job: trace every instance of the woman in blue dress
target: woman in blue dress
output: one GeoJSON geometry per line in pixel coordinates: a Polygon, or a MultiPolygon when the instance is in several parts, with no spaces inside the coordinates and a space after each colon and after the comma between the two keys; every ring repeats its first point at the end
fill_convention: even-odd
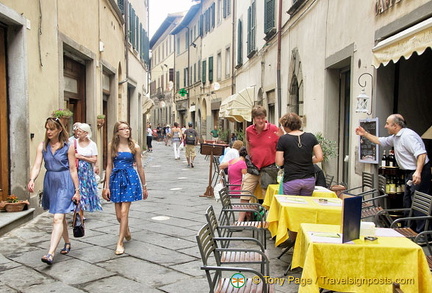
{"type": "Polygon", "coordinates": [[[125,252],[123,241],[131,239],[131,234],[128,223],[128,218],[131,202],[143,199],[147,199],[148,195],[145,175],[142,163],[140,146],[135,143],[131,136],[131,129],[128,123],[124,121],[117,121],[114,126],[112,140],[108,147],[109,153],[107,157],[106,180],[103,195],[104,199],[115,203],[115,210],[117,219],[120,225],[119,232],[119,236],[115,253],[117,255],[121,255],[125,252]]]}
{"type": "Polygon", "coordinates": [[[65,243],[64,248],[59,252],[66,255],[71,248],[66,219],[65,215],[74,209],[74,202],[80,201],[79,184],[75,162],[75,153],[74,146],[68,144],[68,134],[59,119],[50,117],[46,120],[45,127],[46,130],[44,142],[41,142],[38,147],[34,164],[28,185],[28,190],[34,193],[35,181],[40,172],[42,161],[44,161],[46,171],[43,184],[43,188],[42,207],[53,215],[53,226],[50,245],[48,253],[41,258],[42,262],[51,265],[58,245],[62,236],[65,243]]]}

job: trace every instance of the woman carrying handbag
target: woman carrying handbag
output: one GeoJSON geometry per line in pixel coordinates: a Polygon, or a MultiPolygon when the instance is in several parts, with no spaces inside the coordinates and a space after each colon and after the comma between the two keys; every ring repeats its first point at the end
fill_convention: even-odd
{"type": "Polygon", "coordinates": [[[74,202],[78,203],[80,201],[79,186],[77,171],[75,163],[75,153],[74,146],[68,144],[68,134],[60,120],[57,118],[49,117],[45,123],[45,140],[38,145],[35,161],[31,172],[30,179],[27,187],[30,192],[34,192],[36,178],[40,172],[41,167],[43,160],[46,171],[43,186],[42,207],[54,215],[50,246],[47,254],[42,257],[40,261],[52,265],[57,247],[62,237],[65,243],[64,247],[61,251],[62,254],[67,254],[71,248],[66,219],[65,215],[74,209],[74,202]]]}

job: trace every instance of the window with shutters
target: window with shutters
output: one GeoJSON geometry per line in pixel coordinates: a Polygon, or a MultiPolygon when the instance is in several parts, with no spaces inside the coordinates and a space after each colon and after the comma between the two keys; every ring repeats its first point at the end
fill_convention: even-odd
{"type": "Polygon", "coordinates": [[[243,61],[243,55],[242,46],[243,42],[242,25],[242,20],[240,19],[238,20],[237,31],[237,63],[236,68],[240,67],[242,65],[243,61]]]}
{"type": "Polygon", "coordinates": [[[220,51],[217,55],[217,79],[219,82],[222,78],[222,58],[221,53],[220,51]]]}
{"type": "Polygon", "coordinates": [[[205,85],[206,81],[206,60],[203,60],[202,63],[202,83],[204,83],[205,85]]]}
{"type": "Polygon", "coordinates": [[[209,57],[208,60],[208,78],[209,82],[213,82],[213,57],[209,57]]]}
{"type": "Polygon", "coordinates": [[[178,71],[176,71],[176,75],[175,86],[176,91],[180,90],[179,89],[180,79],[180,72],[178,71]]]}
{"type": "Polygon", "coordinates": [[[256,31],[256,3],[257,2],[253,1],[251,6],[248,9],[248,38],[247,53],[247,57],[250,58],[256,53],[255,37],[256,31]]]}
{"type": "Polygon", "coordinates": [[[122,13],[123,15],[125,11],[124,8],[124,0],[117,0],[117,4],[119,8],[119,9],[122,13]]]}
{"type": "Polygon", "coordinates": [[[225,78],[229,78],[230,77],[231,69],[231,52],[230,47],[229,47],[225,49],[225,78]]]}
{"type": "Polygon", "coordinates": [[[264,15],[264,33],[266,34],[270,32],[271,30],[275,28],[275,0],[265,0],[264,15]]]}
{"type": "Polygon", "coordinates": [[[228,17],[231,13],[231,1],[233,0],[223,0],[223,16],[224,18],[228,17]]]}

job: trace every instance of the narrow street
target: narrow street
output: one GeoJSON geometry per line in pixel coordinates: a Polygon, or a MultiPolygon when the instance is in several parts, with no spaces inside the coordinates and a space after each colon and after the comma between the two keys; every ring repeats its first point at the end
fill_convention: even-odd
{"type": "MultiPolygon", "coordinates": [[[[113,204],[103,201],[104,212],[86,213],[86,235],[82,238],[71,238],[72,250],[67,256],[59,253],[63,245],[61,241],[52,266],[48,266],[40,261],[41,256],[45,255],[49,245],[52,215],[45,213],[0,238],[0,292],[60,292],[64,293],[85,292],[116,292],[182,292],[208,292],[209,288],[204,272],[200,270],[201,261],[195,238],[198,229],[206,222],[205,209],[212,204],[218,215],[222,204],[211,198],[198,197],[205,192],[208,183],[209,163],[198,151],[194,169],[188,167],[182,151],[181,160],[174,160],[173,148],[165,146],[163,142],[153,142],[153,153],[144,153],[143,160],[149,191],[149,200],[132,203],[129,221],[133,239],[125,244],[125,254],[120,256],[114,254],[118,230],[118,224],[115,217],[113,204]]],[[[271,277],[286,279],[283,286],[276,285],[276,292],[297,292],[298,286],[293,283],[288,284],[287,277],[282,276],[292,255],[287,253],[279,260],[280,248],[275,248],[273,240],[267,240],[267,246],[271,263],[271,277]]],[[[295,270],[288,277],[300,277],[299,270],[295,270]]]]}

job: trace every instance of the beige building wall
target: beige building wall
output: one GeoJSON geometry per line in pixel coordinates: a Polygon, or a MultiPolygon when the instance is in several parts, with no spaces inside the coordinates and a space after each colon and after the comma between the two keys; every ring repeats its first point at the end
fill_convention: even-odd
{"type": "MultiPolygon", "coordinates": [[[[92,139],[97,142],[99,150],[99,163],[102,170],[103,138],[107,143],[111,138],[113,124],[119,119],[130,119],[134,131],[133,137],[141,141],[142,108],[144,89],[148,87],[148,77],[145,64],[139,59],[136,51],[129,50],[127,66],[125,55],[124,19],[115,0],[81,1],[41,1],[39,6],[39,1],[16,1],[0,0],[0,19],[8,28],[8,77],[10,81],[8,92],[10,107],[9,131],[16,134],[10,136],[10,192],[22,198],[30,198],[32,207],[37,207],[37,193],[29,195],[25,188],[34,161],[36,147],[44,138],[45,131],[44,126],[45,119],[50,116],[53,110],[65,107],[64,95],[63,56],[65,55],[84,65],[86,74],[85,87],[86,104],[85,111],[86,122],[92,125],[93,135],[92,139]],[[107,112],[103,113],[103,88],[104,80],[108,80],[109,97],[107,104],[107,112]],[[98,129],[96,119],[97,114],[107,114],[106,124],[98,129]],[[127,117],[128,101],[135,111],[127,117]],[[128,84],[118,84],[129,76],[128,84]]],[[[148,31],[148,11],[145,6],[145,1],[131,0],[143,24],[144,29],[148,31]]],[[[36,184],[36,190],[41,190],[44,173],[43,167],[36,184]]]]}
{"type": "Polygon", "coordinates": [[[231,4],[230,14],[225,19],[223,16],[223,1],[202,1],[202,8],[201,13],[203,14],[214,5],[215,15],[215,26],[211,27],[209,32],[203,34],[202,41],[202,59],[201,64],[205,59],[207,62],[207,71],[209,70],[209,57],[213,57],[213,82],[209,82],[207,72],[207,82],[203,85],[200,104],[201,120],[202,129],[201,134],[204,139],[211,139],[210,131],[217,125],[220,126],[222,123],[219,118],[219,110],[222,100],[233,94],[232,81],[232,61],[229,62],[229,70],[226,65],[227,56],[232,60],[234,50],[232,42],[233,24],[233,4],[231,4]],[[218,59],[221,58],[219,63],[222,68],[218,69],[218,59]],[[218,79],[218,70],[221,73],[218,79]]]}

